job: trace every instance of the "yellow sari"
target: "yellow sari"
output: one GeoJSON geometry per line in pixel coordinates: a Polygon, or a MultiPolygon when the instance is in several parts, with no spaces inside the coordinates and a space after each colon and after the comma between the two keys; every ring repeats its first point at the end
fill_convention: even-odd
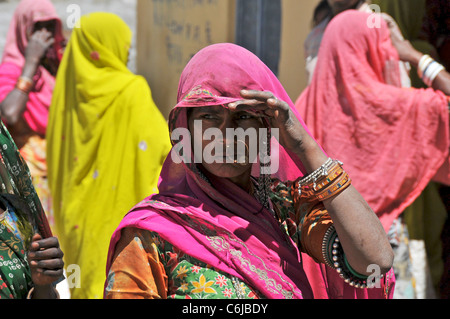
{"type": "Polygon", "coordinates": [[[80,18],[80,28],[75,28],[72,34],[57,75],[47,132],[47,152],[49,184],[53,198],[55,221],[55,233],[59,237],[67,267],[75,263],[80,268],[67,268],[67,275],[72,298],[102,298],[105,279],[106,260],[111,235],[127,212],[136,204],[147,196],[157,192],[158,177],[163,163],[171,148],[167,123],[152,100],[151,92],[144,78],[133,74],[126,66],[132,35],[130,29],[118,16],[107,13],[93,13],[80,18]],[[70,273],[69,269],[79,269],[81,277],[77,279],[75,272],[70,273]]]}

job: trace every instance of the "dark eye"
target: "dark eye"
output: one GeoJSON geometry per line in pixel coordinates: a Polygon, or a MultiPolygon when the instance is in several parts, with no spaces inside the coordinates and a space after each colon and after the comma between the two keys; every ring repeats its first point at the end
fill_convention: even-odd
{"type": "Polygon", "coordinates": [[[242,113],[238,115],[238,119],[241,120],[249,120],[254,118],[254,116],[253,116],[248,113],[242,113]]]}
{"type": "Polygon", "coordinates": [[[214,115],[210,114],[202,114],[200,117],[200,119],[211,120],[215,118],[214,115]]]}

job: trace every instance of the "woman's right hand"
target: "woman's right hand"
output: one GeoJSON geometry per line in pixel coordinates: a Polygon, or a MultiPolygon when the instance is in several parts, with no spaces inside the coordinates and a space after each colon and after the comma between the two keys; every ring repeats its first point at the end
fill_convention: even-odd
{"type": "MultiPolygon", "coordinates": [[[[279,142],[284,148],[296,154],[303,164],[309,174],[321,166],[328,158],[319,146],[307,132],[291,109],[287,102],[279,99],[272,93],[267,91],[248,90],[244,90],[240,92],[243,99],[228,105],[229,109],[233,111],[260,112],[266,117],[270,118],[270,124],[272,128],[279,129],[279,142]]],[[[257,116],[261,114],[255,113],[257,116]]]]}
{"type": "Polygon", "coordinates": [[[44,28],[33,33],[33,34],[29,40],[25,52],[25,58],[28,63],[32,63],[39,66],[40,61],[45,55],[47,51],[53,44],[55,40],[51,32],[50,32],[44,28]]]}

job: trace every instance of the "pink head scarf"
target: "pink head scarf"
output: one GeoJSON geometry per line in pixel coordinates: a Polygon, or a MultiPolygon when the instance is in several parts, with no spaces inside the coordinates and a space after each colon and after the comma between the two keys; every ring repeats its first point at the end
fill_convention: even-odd
{"type": "MultiPolygon", "coordinates": [[[[268,298],[304,298],[342,296],[351,298],[357,296],[353,287],[345,288],[342,280],[337,275],[332,275],[331,284],[336,283],[330,291],[325,266],[320,266],[302,255],[290,238],[286,237],[273,217],[255,198],[228,180],[208,175],[210,184],[201,178],[195,164],[176,164],[169,154],[162,170],[158,195],[152,195],[133,208],[123,220],[112,237],[107,264],[108,274],[116,244],[120,238],[121,229],[128,227],[140,228],[156,232],[186,254],[203,261],[222,271],[239,278],[247,283],[268,298]]],[[[239,93],[241,89],[250,89],[270,91],[276,96],[293,106],[292,102],[276,77],[255,55],[243,48],[232,44],[216,44],[201,50],[187,65],[181,77],[178,94],[178,104],[170,115],[169,123],[171,130],[178,128],[188,128],[187,108],[228,103],[242,99],[239,93]]],[[[280,156],[291,161],[283,163],[280,175],[296,178],[302,176],[301,170],[280,146],[280,156]]],[[[361,290],[360,294],[367,294],[365,290],[361,290]]]]}
{"type": "MultiPolygon", "coordinates": [[[[32,34],[35,23],[52,20],[56,21],[54,50],[57,55],[56,59],[60,62],[62,55],[62,46],[64,39],[62,33],[62,24],[60,19],[57,15],[55,8],[49,0],[22,0],[17,7],[11,21],[3,54],[2,63],[0,66],[0,102],[13,90],[25,64],[25,51],[28,43],[28,39],[32,34]]],[[[40,66],[34,78],[35,85],[34,89],[30,92],[26,110],[24,112],[23,116],[30,128],[41,135],[45,135],[47,125],[48,109],[51,102],[52,95],[55,79],[44,67],[40,66]]]]}
{"type": "Polygon", "coordinates": [[[400,87],[400,75],[398,65],[398,54],[391,41],[387,24],[381,18],[381,28],[368,28],[369,14],[352,10],[348,10],[332,19],[325,32],[319,53],[318,62],[311,84],[302,94],[296,102],[296,108],[307,124],[313,135],[327,152],[333,157],[342,161],[355,186],[379,217],[387,232],[393,221],[413,202],[432,179],[448,184],[450,183],[448,149],[449,151],[449,121],[447,97],[443,93],[428,89],[408,89],[400,87]]]}

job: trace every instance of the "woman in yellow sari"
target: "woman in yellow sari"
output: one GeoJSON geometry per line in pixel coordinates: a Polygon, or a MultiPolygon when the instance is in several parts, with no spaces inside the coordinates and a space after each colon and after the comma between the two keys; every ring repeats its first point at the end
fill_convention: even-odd
{"type": "Polygon", "coordinates": [[[72,298],[102,298],[108,247],[112,233],[127,212],[136,203],[156,191],[161,166],[170,150],[170,141],[167,123],[152,100],[150,88],[144,78],[136,75],[127,69],[128,54],[132,38],[131,30],[117,15],[106,13],[91,13],[80,18],[80,27],[74,29],[58,72],[49,118],[48,133],[48,154],[49,184],[53,197],[56,230],[65,254],[65,265],[77,264],[80,268],[80,281],[69,281],[72,298]]]}

